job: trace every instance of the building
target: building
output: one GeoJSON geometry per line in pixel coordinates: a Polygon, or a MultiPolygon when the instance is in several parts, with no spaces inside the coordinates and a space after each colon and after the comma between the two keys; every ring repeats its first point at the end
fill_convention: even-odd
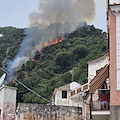
{"type": "Polygon", "coordinates": [[[55,89],[51,98],[51,100],[54,105],[71,106],[78,107],[82,108],[82,115],[84,120],[86,120],[90,118],[90,106],[91,94],[89,93],[92,93],[92,99],[91,104],[92,102],[91,110],[91,114],[93,118],[93,120],[101,120],[101,119],[105,120],[109,120],[110,112],[110,110],[102,110],[101,108],[101,104],[100,97],[102,93],[103,89],[109,96],[110,93],[109,79],[109,70],[108,72],[109,66],[109,57],[108,53],[103,56],[97,59],[90,61],[88,61],[88,82],[82,85],[79,84],[75,82],[73,82],[69,84],[65,85],[55,89]]]}
{"type": "Polygon", "coordinates": [[[109,120],[110,112],[110,110],[102,110],[101,105],[101,101],[100,97],[102,93],[102,91],[105,91],[109,96],[110,92],[109,87],[110,89],[109,82],[109,70],[108,72],[109,66],[109,56],[110,55],[106,54],[105,55],[97,59],[90,61],[88,61],[88,83],[87,83],[72,91],[71,92],[71,97],[69,98],[73,98],[75,99],[79,98],[79,105],[81,102],[82,111],[82,115],[84,120],[86,120],[90,119],[90,113],[91,115],[93,120],[109,120]],[[91,106],[91,111],[90,109],[91,106]]]}
{"type": "MultiPolygon", "coordinates": [[[[73,90],[76,88],[82,86],[78,83],[76,82],[72,82],[69,84],[65,85],[58,88],[55,88],[55,89],[52,95],[51,100],[53,105],[57,105],[68,106],[74,106],[71,104],[75,104],[76,103],[73,103],[70,99],[72,89],[73,90]]],[[[78,105],[74,105],[76,106],[78,105]]]]}
{"type": "Polygon", "coordinates": [[[111,110],[110,120],[119,120],[120,118],[120,113],[119,115],[120,111],[120,0],[109,0],[109,36],[110,40],[109,38],[110,46],[109,44],[110,48],[109,46],[110,52],[110,96],[111,100],[110,101],[110,112],[111,110]]]}
{"type": "Polygon", "coordinates": [[[16,102],[16,88],[3,85],[0,89],[0,120],[15,120],[15,116],[16,102]]]}

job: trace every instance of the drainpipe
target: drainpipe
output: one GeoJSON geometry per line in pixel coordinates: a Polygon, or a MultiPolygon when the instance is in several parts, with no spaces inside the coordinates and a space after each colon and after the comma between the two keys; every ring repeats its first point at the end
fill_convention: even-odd
{"type": "Polygon", "coordinates": [[[92,120],[92,93],[90,93],[90,102],[89,106],[90,110],[90,120],[92,120]]]}

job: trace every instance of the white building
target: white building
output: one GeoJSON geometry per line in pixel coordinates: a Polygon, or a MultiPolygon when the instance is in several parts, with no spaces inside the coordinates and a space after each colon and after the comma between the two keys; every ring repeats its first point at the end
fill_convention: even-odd
{"type": "Polygon", "coordinates": [[[16,102],[16,88],[7,86],[6,87],[5,85],[1,87],[0,90],[0,120],[15,120],[15,116],[16,102]]]}
{"type": "Polygon", "coordinates": [[[90,83],[90,81],[94,78],[101,68],[102,68],[107,64],[109,64],[109,57],[108,53],[103,56],[97,59],[91,60],[93,61],[89,61],[87,62],[88,64],[88,83],[90,83]]]}
{"type": "Polygon", "coordinates": [[[55,88],[55,89],[51,98],[52,104],[56,105],[71,106],[72,106],[71,103],[70,99],[71,93],[71,91],[75,89],[76,88],[82,86],[78,83],[76,82],[72,82],[69,84],[65,85],[58,88],[55,88]]]}

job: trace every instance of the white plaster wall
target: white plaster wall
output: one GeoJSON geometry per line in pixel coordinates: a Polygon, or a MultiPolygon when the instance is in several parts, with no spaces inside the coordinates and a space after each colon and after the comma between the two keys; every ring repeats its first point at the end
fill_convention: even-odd
{"type": "Polygon", "coordinates": [[[120,4],[120,0],[110,0],[110,2],[109,0],[110,4],[115,4],[113,3],[120,4]]]}
{"type": "Polygon", "coordinates": [[[3,89],[4,94],[3,92],[4,96],[4,102],[8,102],[9,101],[13,103],[17,102],[16,101],[16,90],[15,89],[11,89],[6,87],[6,88],[3,89]]]}
{"type": "Polygon", "coordinates": [[[80,99],[80,95],[77,96],[79,97],[70,98],[69,101],[69,106],[79,107],[83,107],[83,99],[80,99]]]}
{"type": "MultiPolygon", "coordinates": [[[[55,105],[58,105],[69,106],[69,101],[70,91],[67,91],[67,98],[62,98],[62,90],[58,90],[55,95],[55,105]]],[[[64,90],[63,89],[63,91],[64,91],[64,90]]]]}
{"type": "Polygon", "coordinates": [[[106,57],[99,61],[92,63],[88,64],[88,82],[89,82],[93,79],[96,74],[96,71],[100,69],[106,65],[107,63],[108,65],[109,57],[107,55],[106,57]]]}
{"type": "Polygon", "coordinates": [[[82,86],[80,84],[76,82],[72,82],[71,84],[70,82],[70,90],[74,90],[76,88],[82,86]]]}

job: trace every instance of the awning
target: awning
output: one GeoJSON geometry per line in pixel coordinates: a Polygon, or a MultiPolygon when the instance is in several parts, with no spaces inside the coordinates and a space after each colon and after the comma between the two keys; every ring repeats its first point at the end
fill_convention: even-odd
{"type": "Polygon", "coordinates": [[[89,85],[90,89],[90,92],[93,93],[94,93],[99,86],[109,77],[109,65],[108,64],[104,66],[97,74],[91,81],[89,85]]]}

